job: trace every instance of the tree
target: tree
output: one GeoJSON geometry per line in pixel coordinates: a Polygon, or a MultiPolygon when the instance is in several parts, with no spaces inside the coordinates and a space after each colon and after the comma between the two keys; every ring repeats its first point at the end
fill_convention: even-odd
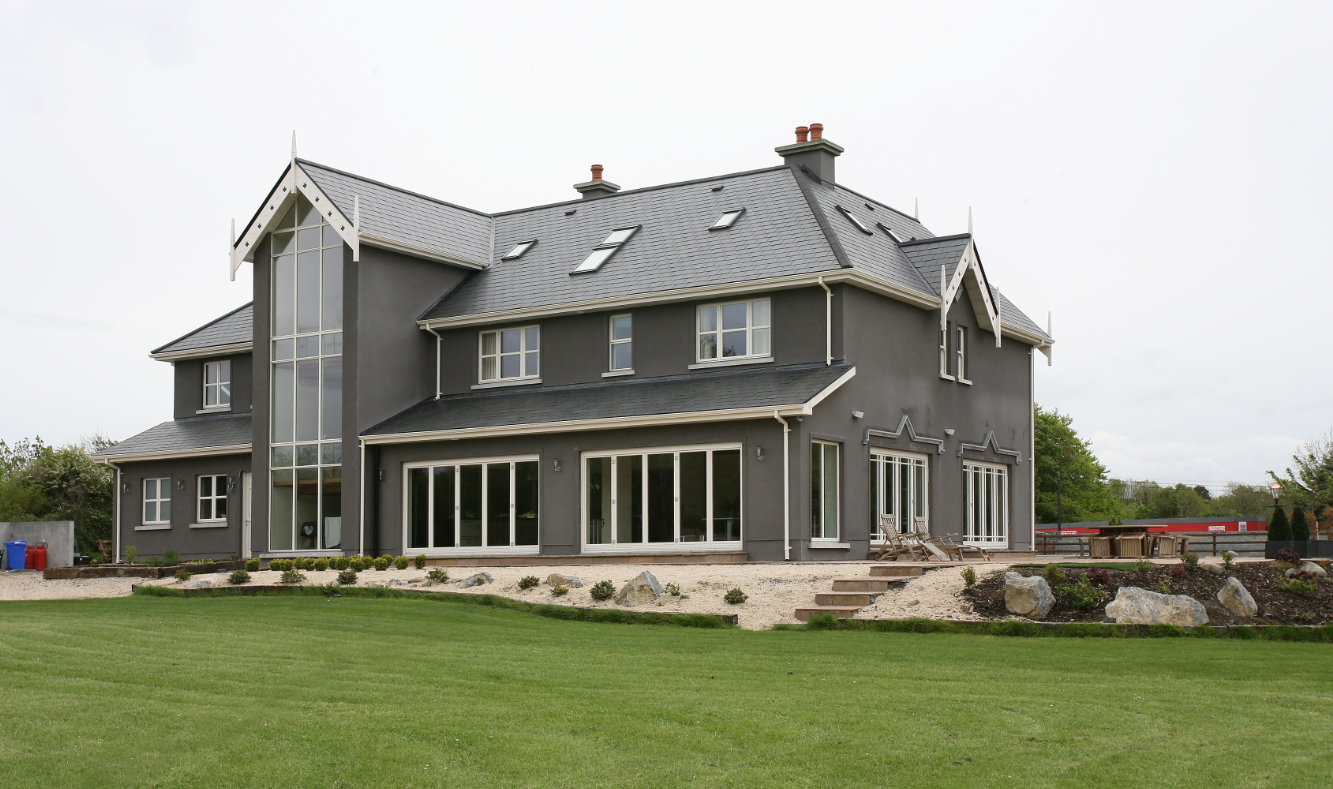
{"type": "Polygon", "coordinates": [[[1072,426],[1072,417],[1055,410],[1047,411],[1037,405],[1034,412],[1035,428],[1034,440],[1035,450],[1034,472],[1036,476],[1036,516],[1039,523],[1055,523],[1057,519],[1057,487],[1059,488],[1060,516],[1064,522],[1074,522],[1110,519],[1119,515],[1120,507],[1107,486],[1106,469],[1096,458],[1087,441],[1079,436],[1072,426]]]}
{"type": "Polygon", "coordinates": [[[1281,506],[1274,507],[1274,513],[1268,525],[1268,533],[1267,537],[1269,541],[1288,541],[1292,539],[1290,524],[1284,511],[1281,506]]]}
{"type": "Polygon", "coordinates": [[[1213,498],[1208,488],[1202,485],[1196,485],[1192,488],[1198,496],[1204,501],[1209,501],[1213,498]]]}
{"type": "Polygon", "coordinates": [[[94,462],[90,455],[114,443],[101,435],[57,448],[45,445],[40,439],[19,441],[12,447],[0,440],[0,521],[74,520],[76,545],[82,552],[93,553],[97,540],[110,538],[114,492],[114,472],[108,467],[94,462]]]}
{"type": "Polygon", "coordinates": [[[1308,522],[1304,508],[1298,504],[1295,507],[1291,516],[1290,525],[1291,539],[1295,541],[1306,541],[1310,539],[1310,532],[1308,522]]]}
{"type": "Polygon", "coordinates": [[[1310,508],[1322,505],[1333,505],[1333,428],[1322,437],[1306,442],[1292,457],[1296,469],[1286,468],[1286,477],[1281,478],[1272,471],[1268,471],[1269,476],[1283,485],[1283,494],[1292,498],[1297,503],[1310,508]]]}

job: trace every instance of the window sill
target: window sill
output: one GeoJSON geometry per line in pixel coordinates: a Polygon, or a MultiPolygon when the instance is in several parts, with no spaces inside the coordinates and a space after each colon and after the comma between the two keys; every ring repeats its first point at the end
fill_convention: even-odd
{"type": "Polygon", "coordinates": [[[697,363],[687,366],[691,370],[744,365],[773,363],[774,359],[771,355],[760,357],[746,357],[735,359],[716,360],[697,363]]]}
{"type": "Polygon", "coordinates": [[[516,546],[488,547],[474,546],[458,548],[408,548],[414,555],[423,554],[429,558],[440,558],[453,557],[460,558],[498,556],[537,556],[540,552],[540,546],[516,546]]]}
{"type": "Polygon", "coordinates": [[[227,528],[228,522],[225,520],[220,521],[209,521],[189,524],[189,529],[227,528]]]}
{"type": "Polygon", "coordinates": [[[171,524],[147,524],[133,527],[135,531],[167,530],[171,528],[171,524]]]}
{"type": "Polygon", "coordinates": [[[615,370],[607,372],[601,374],[601,377],[605,378],[625,376],[630,376],[636,374],[632,368],[627,370],[615,370]]]}
{"type": "Polygon", "coordinates": [[[956,380],[954,376],[940,372],[939,377],[942,379],[952,381],[956,380]]]}
{"type": "Polygon", "coordinates": [[[809,548],[814,549],[835,549],[844,550],[852,548],[849,542],[837,542],[812,539],[809,544],[809,548]]]}
{"type": "Polygon", "coordinates": [[[965,384],[970,386],[973,383],[969,380],[960,377],[955,380],[959,383],[965,384]]]}
{"type": "Polygon", "coordinates": [[[287,550],[256,553],[254,558],[269,559],[274,558],[303,557],[307,556],[312,557],[340,557],[347,554],[341,549],[328,549],[324,550],[287,550]]]}
{"type": "Polygon", "coordinates": [[[226,407],[217,407],[200,409],[196,411],[196,415],[219,413],[230,413],[232,410],[230,406],[226,407]]]}
{"type": "Polygon", "coordinates": [[[538,385],[542,383],[541,378],[525,378],[481,383],[476,385],[471,385],[472,390],[534,385],[538,385]]]}
{"type": "Polygon", "coordinates": [[[669,554],[682,553],[713,553],[743,551],[743,543],[739,541],[730,542],[664,542],[642,543],[584,544],[581,549],[582,554],[642,554],[665,553],[669,554]]]}

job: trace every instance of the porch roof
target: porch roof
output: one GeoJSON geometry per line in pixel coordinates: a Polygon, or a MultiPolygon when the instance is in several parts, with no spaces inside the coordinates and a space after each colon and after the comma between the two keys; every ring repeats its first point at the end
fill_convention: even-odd
{"type": "Polygon", "coordinates": [[[179,419],[165,422],[95,454],[96,460],[116,462],[225,454],[245,454],[250,452],[252,439],[252,418],[250,413],[229,415],[212,415],[179,419]]]}

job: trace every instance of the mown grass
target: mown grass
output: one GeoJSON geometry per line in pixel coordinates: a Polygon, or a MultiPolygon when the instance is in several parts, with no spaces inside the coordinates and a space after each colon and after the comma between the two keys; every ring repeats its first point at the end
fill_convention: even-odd
{"type": "Polygon", "coordinates": [[[1327,645],[1256,640],[1025,638],[930,633],[818,630],[764,632],[564,621],[509,609],[414,599],[289,596],[178,599],[142,596],[109,600],[0,603],[0,781],[2,785],[208,787],[536,787],[915,787],[1226,787],[1323,785],[1333,756],[1333,665],[1327,645]]]}

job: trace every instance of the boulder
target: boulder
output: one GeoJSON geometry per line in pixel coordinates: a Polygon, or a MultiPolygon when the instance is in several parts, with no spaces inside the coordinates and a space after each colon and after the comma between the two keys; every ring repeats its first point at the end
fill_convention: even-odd
{"type": "Polygon", "coordinates": [[[631,607],[651,602],[660,597],[663,592],[662,587],[656,578],[649,571],[644,571],[627,583],[621,589],[615,598],[615,603],[631,607]]]}
{"type": "Polygon", "coordinates": [[[558,573],[554,573],[545,578],[545,583],[553,587],[558,586],[566,588],[578,588],[584,585],[582,581],[577,577],[569,576],[558,573]]]}
{"type": "Polygon", "coordinates": [[[1309,572],[1318,577],[1327,577],[1327,571],[1319,565],[1312,562],[1306,561],[1300,566],[1299,570],[1309,572]]]}
{"type": "Polygon", "coordinates": [[[213,584],[213,580],[206,578],[194,578],[184,583],[184,589],[197,589],[212,588],[213,584]]]}
{"type": "Polygon", "coordinates": [[[1222,606],[1237,616],[1248,619],[1257,615],[1257,604],[1246,588],[1234,577],[1229,577],[1226,583],[1217,594],[1217,599],[1222,606]]]}
{"type": "Polygon", "coordinates": [[[462,582],[462,586],[466,588],[485,584],[494,583],[494,578],[488,573],[484,572],[480,572],[466,578],[462,582]]]}
{"type": "Polygon", "coordinates": [[[1170,624],[1185,627],[1193,627],[1209,622],[1206,611],[1201,603],[1186,595],[1167,595],[1135,587],[1120,587],[1115,599],[1106,606],[1106,615],[1121,624],[1170,624]]]}
{"type": "Polygon", "coordinates": [[[1010,571],[1005,574],[1005,600],[1006,608],[1010,613],[1034,619],[1042,619],[1048,614],[1055,601],[1051,588],[1045,578],[1041,576],[1025,577],[1016,572],[1010,571]]]}
{"type": "Polygon", "coordinates": [[[1198,565],[1199,568],[1216,575],[1224,575],[1226,571],[1225,567],[1220,563],[1214,562],[1200,562],[1198,565]]]}

